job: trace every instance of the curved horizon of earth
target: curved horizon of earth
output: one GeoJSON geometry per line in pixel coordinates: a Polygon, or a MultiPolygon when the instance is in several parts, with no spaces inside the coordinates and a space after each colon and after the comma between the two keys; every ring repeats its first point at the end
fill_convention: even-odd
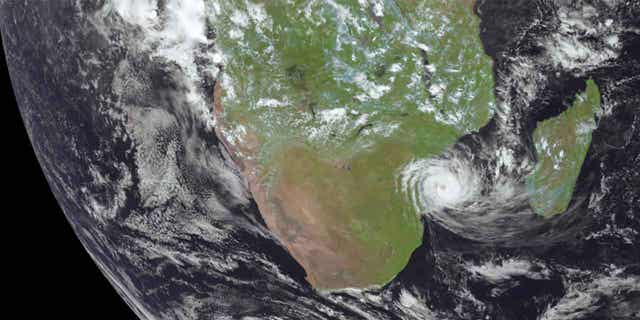
{"type": "Polygon", "coordinates": [[[640,177],[640,116],[637,107],[640,103],[640,4],[623,1],[382,1],[297,1],[139,0],[27,2],[0,0],[0,25],[12,82],[27,131],[49,184],[81,242],[120,295],[141,319],[550,319],[636,319],[639,315],[640,200],[635,189],[640,177]]]}

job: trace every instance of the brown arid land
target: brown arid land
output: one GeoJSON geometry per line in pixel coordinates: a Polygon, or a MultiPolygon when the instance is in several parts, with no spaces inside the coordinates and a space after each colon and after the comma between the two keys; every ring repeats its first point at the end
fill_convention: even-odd
{"type": "MultiPolygon", "coordinates": [[[[328,187],[311,183],[302,183],[294,175],[280,174],[271,185],[267,185],[265,179],[260,175],[255,158],[260,146],[257,136],[247,128],[242,143],[236,144],[230,142],[224,133],[229,129],[224,118],[224,108],[221,102],[222,92],[221,84],[217,82],[214,88],[214,99],[213,114],[216,120],[216,133],[241,172],[249,189],[252,194],[267,225],[292,255],[306,270],[308,282],[319,288],[357,287],[367,285],[367,281],[359,270],[365,262],[362,256],[366,250],[353,245],[348,227],[338,221],[340,217],[329,213],[337,211],[331,208],[332,201],[317,199],[319,194],[318,189],[328,187]]],[[[282,154],[282,158],[299,159],[291,163],[298,166],[297,170],[288,170],[288,172],[296,172],[312,170],[308,162],[309,156],[302,147],[293,146],[282,154]]],[[[338,174],[342,174],[349,169],[347,164],[335,163],[324,163],[338,174]]]]}

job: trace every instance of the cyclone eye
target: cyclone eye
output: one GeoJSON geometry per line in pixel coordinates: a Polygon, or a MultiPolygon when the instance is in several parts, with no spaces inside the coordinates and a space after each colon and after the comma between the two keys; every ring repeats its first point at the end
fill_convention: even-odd
{"type": "Polygon", "coordinates": [[[455,203],[457,199],[459,199],[464,191],[457,177],[449,172],[445,172],[442,176],[434,177],[434,195],[439,198],[446,203],[455,203]]]}
{"type": "Polygon", "coordinates": [[[468,164],[460,159],[455,158],[451,159],[431,159],[414,161],[405,166],[401,174],[401,179],[403,191],[410,197],[415,207],[418,212],[436,211],[445,208],[459,208],[469,201],[473,199],[478,192],[479,186],[477,175],[468,164]]]}

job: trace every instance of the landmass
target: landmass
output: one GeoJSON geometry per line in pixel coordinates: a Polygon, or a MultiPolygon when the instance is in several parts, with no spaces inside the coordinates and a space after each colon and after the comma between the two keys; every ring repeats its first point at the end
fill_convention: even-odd
{"type": "Polygon", "coordinates": [[[344,1],[320,3],[295,2],[291,4],[272,3],[244,5],[221,2],[221,12],[216,21],[219,47],[225,55],[225,70],[218,83],[216,117],[219,129],[243,172],[267,225],[307,271],[309,282],[321,289],[373,286],[387,283],[405,266],[411,253],[421,243],[422,227],[419,212],[397,187],[399,169],[414,158],[438,154],[455,142],[458,137],[484,126],[494,105],[492,63],[484,53],[479,37],[478,20],[473,11],[473,1],[455,1],[423,1],[370,2],[344,1]]]}

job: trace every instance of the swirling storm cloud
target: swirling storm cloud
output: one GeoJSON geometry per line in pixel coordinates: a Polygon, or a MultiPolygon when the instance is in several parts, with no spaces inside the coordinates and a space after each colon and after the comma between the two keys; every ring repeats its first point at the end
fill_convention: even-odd
{"type": "Polygon", "coordinates": [[[52,190],[81,242],[117,291],[141,319],[635,319],[640,317],[640,201],[637,190],[640,179],[640,78],[640,4],[633,1],[495,1],[491,0],[421,1],[256,1],[192,0],[8,1],[0,1],[0,25],[12,82],[27,131],[52,190]]]}

